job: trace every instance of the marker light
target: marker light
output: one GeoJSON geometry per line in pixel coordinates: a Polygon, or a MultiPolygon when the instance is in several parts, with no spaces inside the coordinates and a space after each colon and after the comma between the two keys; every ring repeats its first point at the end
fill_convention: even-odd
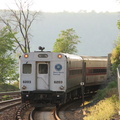
{"type": "Polygon", "coordinates": [[[60,88],[62,91],[64,88],[64,86],[61,85],[60,88]]]}
{"type": "Polygon", "coordinates": [[[58,58],[60,58],[61,60],[62,56],[61,54],[60,54],[58,54],[58,58]]]}
{"type": "Polygon", "coordinates": [[[26,86],[22,86],[22,89],[26,89],[27,87],[26,86]]]}
{"type": "Polygon", "coordinates": [[[27,58],[30,56],[28,54],[24,54],[24,57],[27,58]]]}

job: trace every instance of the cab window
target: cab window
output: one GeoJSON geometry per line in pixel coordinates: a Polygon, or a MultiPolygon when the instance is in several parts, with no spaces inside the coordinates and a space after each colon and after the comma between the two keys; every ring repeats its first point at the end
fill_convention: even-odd
{"type": "Polygon", "coordinates": [[[23,74],[31,74],[32,70],[32,65],[30,64],[23,64],[23,74]]]}
{"type": "Polygon", "coordinates": [[[47,74],[48,72],[48,65],[46,64],[39,64],[39,74],[47,74]]]}

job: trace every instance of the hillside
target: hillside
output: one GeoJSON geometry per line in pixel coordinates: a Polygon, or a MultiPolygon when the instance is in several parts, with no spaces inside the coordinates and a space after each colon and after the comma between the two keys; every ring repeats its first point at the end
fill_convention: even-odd
{"type": "Polygon", "coordinates": [[[73,28],[76,32],[76,33],[80,38],[81,43],[77,44],[78,54],[83,55],[98,55],[98,56],[102,55],[106,55],[112,51],[114,44],[113,44],[116,39],[118,35],[118,30],[116,25],[119,18],[119,14],[117,13],[108,13],[110,12],[102,13],[95,13],[94,11],[90,13],[85,12],[73,13],[66,12],[58,13],[41,13],[39,17],[37,19],[32,25],[31,31],[30,31],[32,35],[31,40],[31,47],[32,51],[37,50],[38,50],[38,46],[43,46],[47,49],[44,50],[50,50],[50,52],[53,48],[53,45],[58,37],[58,33],[59,35],[61,30],[65,30],[71,28],[73,28]]]}
{"type": "Polygon", "coordinates": [[[54,42],[55,42],[57,37],[61,30],[65,30],[69,28],[73,28],[76,32],[76,33],[80,38],[81,43],[77,46],[78,50],[78,54],[87,55],[107,55],[112,50],[114,45],[113,44],[116,39],[118,34],[118,30],[116,25],[117,21],[119,18],[119,14],[117,13],[107,13],[109,12],[103,13],[97,13],[93,12],[89,13],[72,13],[64,12],[62,13],[42,13],[38,19],[33,24],[31,32],[33,36],[32,39],[33,40],[31,45],[32,51],[37,50],[38,46],[39,45],[43,46],[47,49],[45,50],[52,50],[54,42]]]}

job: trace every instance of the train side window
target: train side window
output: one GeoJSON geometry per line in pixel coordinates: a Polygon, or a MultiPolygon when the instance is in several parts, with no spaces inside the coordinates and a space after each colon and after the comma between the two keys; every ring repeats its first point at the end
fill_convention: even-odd
{"type": "Polygon", "coordinates": [[[32,65],[30,64],[23,64],[23,73],[26,74],[31,74],[32,70],[32,65]]]}
{"type": "Polygon", "coordinates": [[[39,74],[47,74],[48,72],[48,65],[46,64],[39,64],[39,74]]]}
{"type": "Polygon", "coordinates": [[[78,75],[82,74],[82,70],[80,69],[76,69],[78,70],[69,70],[69,74],[72,75],[78,75]]]}

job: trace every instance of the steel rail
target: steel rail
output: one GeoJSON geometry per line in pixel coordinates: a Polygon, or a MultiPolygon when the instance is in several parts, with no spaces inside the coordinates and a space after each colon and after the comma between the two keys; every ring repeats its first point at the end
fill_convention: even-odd
{"type": "Polygon", "coordinates": [[[20,94],[20,91],[12,91],[10,92],[0,92],[0,96],[5,95],[9,95],[20,94]]]}
{"type": "Polygon", "coordinates": [[[17,98],[17,99],[8,100],[0,102],[0,112],[11,107],[21,104],[21,98],[17,98]]]}

